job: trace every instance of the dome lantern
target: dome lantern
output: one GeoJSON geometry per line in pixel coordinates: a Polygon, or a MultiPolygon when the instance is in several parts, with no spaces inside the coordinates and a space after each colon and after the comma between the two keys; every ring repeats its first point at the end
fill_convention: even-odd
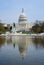
{"type": "Polygon", "coordinates": [[[24,10],[22,7],[22,12],[23,14],[24,10]]]}

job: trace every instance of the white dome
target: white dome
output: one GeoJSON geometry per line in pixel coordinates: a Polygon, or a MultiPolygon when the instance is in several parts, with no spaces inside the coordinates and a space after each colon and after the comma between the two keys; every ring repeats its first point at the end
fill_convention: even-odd
{"type": "Polygon", "coordinates": [[[24,12],[24,9],[22,9],[22,12],[19,17],[19,22],[20,22],[23,21],[21,22],[27,21],[27,18],[24,12]]]}

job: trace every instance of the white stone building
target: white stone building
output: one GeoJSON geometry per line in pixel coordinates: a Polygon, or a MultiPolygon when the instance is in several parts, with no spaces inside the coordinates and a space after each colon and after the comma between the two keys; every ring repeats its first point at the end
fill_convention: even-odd
{"type": "Polygon", "coordinates": [[[21,31],[25,30],[26,31],[30,31],[28,30],[32,27],[32,23],[28,23],[27,17],[25,13],[23,8],[22,7],[22,11],[19,17],[18,22],[17,24],[16,22],[16,29],[17,31],[21,31]]]}

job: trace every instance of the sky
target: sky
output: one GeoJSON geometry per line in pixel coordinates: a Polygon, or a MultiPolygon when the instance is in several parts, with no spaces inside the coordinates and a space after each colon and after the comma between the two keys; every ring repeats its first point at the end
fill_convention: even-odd
{"type": "Polygon", "coordinates": [[[44,21],[44,0],[0,0],[0,21],[1,19],[3,23],[13,23],[13,22],[17,23],[18,21],[19,16],[22,10],[23,7],[24,9],[24,10],[27,16],[28,22],[34,22],[36,20],[40,20],[44,21]]]}

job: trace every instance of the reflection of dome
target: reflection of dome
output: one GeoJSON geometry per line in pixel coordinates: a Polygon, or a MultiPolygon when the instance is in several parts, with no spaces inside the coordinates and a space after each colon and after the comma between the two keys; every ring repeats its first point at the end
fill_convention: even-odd
{"type": "Polygon", "coordinates": [[[22,12],[19,17],[19,22],[24,21],[22,22],[27,21],[27,18],[24,12],[24,9],[22,7],[22,12]]]}
{"type": "Polygon", "coordinates": [[[21,54],[22,57],[25,57],[26,55],[26,51],[23,51],[21,54]]]}
{"type": "Polygon", "coordinates": [[[19,50],[22,57],[23,59],[26,55],[26,49],[24,48],[19,47],[19,50]]]}

